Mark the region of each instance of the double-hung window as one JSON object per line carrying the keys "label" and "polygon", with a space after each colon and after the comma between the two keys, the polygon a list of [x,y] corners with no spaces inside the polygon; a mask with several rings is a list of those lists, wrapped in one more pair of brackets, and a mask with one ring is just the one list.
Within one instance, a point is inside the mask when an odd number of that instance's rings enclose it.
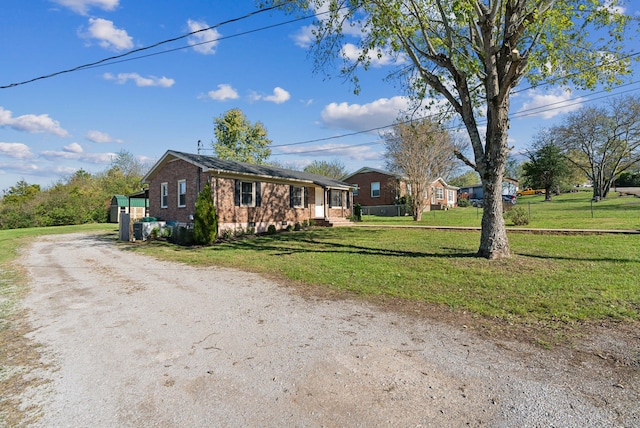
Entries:
{"label": "double-hung window", "polygon": [[186,207],[186,180],[179,180],[178,183],[178,207]]}
{"label": "double-hung window", "polygon": [[444,189],[439,187],[437,187],[436,190],[436,198],[439,199],[444,199]]}
{"label": "double-hung window", "polygon": [[372,182],[371,185],[371,197],[374,198],[380,197],[380,182]]}
{"label": "double-hung window", "polygon": [[342,192],[338,190],[332,190],[331,193],[331,206],[334,207],[341,207],[342,205]]}
{"label": "double-hung window", "polygon": [[240,185],[240,205],[243,206],[251,207],[255,206],[255,182],[246,182],[242,181]]}
{"label": "double-hung window", "polygon": [[161,195],[161,208],[167,208],[168,206],[168,183],[164,182],[166,183],[161,183],[160,193]]}
{"label": "double-hung window", "polygon": [[292,207],[296,208],[300,208],[304,206],[304,187],[292,186],[291,189],[291,203]]}

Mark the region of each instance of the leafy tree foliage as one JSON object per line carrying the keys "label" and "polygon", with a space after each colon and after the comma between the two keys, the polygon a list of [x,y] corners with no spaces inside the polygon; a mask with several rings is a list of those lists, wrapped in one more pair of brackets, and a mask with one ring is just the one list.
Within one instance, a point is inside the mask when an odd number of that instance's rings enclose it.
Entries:
{"label": "leafy tree foliage", "polygon": [[480,183],[480,178],[478,174],[475,170],[469,170],[469,171],[454,177],[449,180],[448,184],[459,187],[471,186]]}
{"label": "leafy tree foliage", "polygon": [[567,160],[563,154],[561,149],[553,139],[553,135],[546,131],[541,131],[537,136],[535,141],[532,146],[532,150],[528,151],[529,161],[523,164],[524,176],[531,187],[545,189],[545,200],[549,201],[552,200],[552,192],[558,188],[563,178],[569,174],[570,170],[567,164]]}
{"label": "leafy tree foliage", "polygon": [[210,183],[208,180],[204,187],[200,192],[196,201],[194,219],[194,241],[198,244],[208,245],[214,242],[218,234],[217,218]]}
{"label": "leafy tree foliage", "polygon": [[108,210],[111,198],[116,194],[129,194],[140,189],[141,168],[120,168],[126,165],[135,165],[135,158],[124,150],[114,159],[114,163],[105,172],[93,175],[82,169],[68,177],[59,181],[49,188],[42,191],[38,184],[29,184],[23,179],[6,191],[0,203],[0,229],[66,225],[108,221]]}
{"label": "leafy tree foliage", "polygon": [[[524,78],[535,84],[552,77],[558,85],[572,83],[582,88],[593,88],[599,83],[610,85],[618,83],[620,74],[630,73],[629,60],[625,46],[630,50],[634,43],[625,31],[633,20],[619,12],[620,0],[303,0],[267,0],[262,4],[281,5],[284,10],[308,12],[309,7],[319,13],[314,32],[317,40],[312,47],[317,67],[327,69],[336,57],[343,60],[342,74],[352,77],[357,93],[359,89],[358,72],[384,61],[397,66],[390,75],[398,79],[419,104],[429,95],[444,99],[451,113],[463,122],[473,148],[473,161],[460,153],[458,157],[480,174],[484,190],[484,204],[479,256],[490,258],[508,257],[510,253],[502,211],[502,184],[509,148],[507,144],[511,90]],[[486,117],[486,132],[481,136],[478,118]],[[351,45],[354,49],[343,49],[347,40]],[[350,54],[358,51],[357,58]]]}
{"label": "leafy tree foliage", "polygon": [[257,164],[263,164],[271,154],[271,149],[269,148],[271,141],[267,136],[267,131],[261,122],[253,124],[249,121],[241,110],[236,108],[228,111],[219,117],[214,118],[216,142],[212,143],[215,153],[218,158]]}
{"label": "leafy tree foliage", "polygon": [[597,199],[606,198],[613,183],[620,174],[640,164],[640,96],[629,96],[615,99],[605,106],[586,107],[568,116],[562,125],[553,128],[551,132],[558,135],[562,143],[568,158],[576,167],[583,171],[593,184],[593,197]]}
{"label": "leafy tree foliage", "polygon": [[430,197],[429,191],[432,182],[438,178],[446,176],[454,168],[456,161],[454,153],[457,148],[447,130],[437,122],[431,119],[424,119],[418,122],[399,122],[395,124],[392,131],[384,135],[385,143],[385,156],[387,160],[387,166],[390,170],[401,173],[407,177],[409,198],[414,221],[420,221],[425,207],[425,200]]}
{"label": "leafy tree foliage", "polygon": [[314,160],[310,165],[306,166],[303,170],[304,172],[322,175],[338,180],[347,175],[347,171],[344,164],[338,160],[333,160],[329,162],[325,161]]}

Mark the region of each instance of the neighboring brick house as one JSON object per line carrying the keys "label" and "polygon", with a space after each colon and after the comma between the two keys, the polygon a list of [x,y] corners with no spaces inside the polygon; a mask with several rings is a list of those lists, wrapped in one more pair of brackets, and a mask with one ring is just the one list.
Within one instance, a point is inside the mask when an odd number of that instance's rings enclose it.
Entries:
{"label": "neighboring brick house", "polygon": [[265,232],[269,225],[275,225],[277,229],[285,228],[290,225],[312,219],[319,224],[330,225],[334,222],[351,216],[352,190],[351,185],[324,176],[262,165],[251,164],[219,159],[215,157],[185,153],[168,150],[143,178],[143,183],[148,183],[149,215],[160,220],[187,223],[192,222],[198,194],[209,180],[218,217],[219,230],[253,227],[258,233]]}
{"label": "neighboring brick house", "polygon": [[[364,213],[378,215],[405,215],[404,207],[401,203],[403,197],[408,194],[406,178],[400,174],[368,167],[364,167],[353,173],[346,176],[342,180],[354,186],[354,202],[365,208]],[[425,198],[425,211],[432,209],[445,209],[457,206],[457,187],[448,185],[442,178],[438,178],[431,185]]]}

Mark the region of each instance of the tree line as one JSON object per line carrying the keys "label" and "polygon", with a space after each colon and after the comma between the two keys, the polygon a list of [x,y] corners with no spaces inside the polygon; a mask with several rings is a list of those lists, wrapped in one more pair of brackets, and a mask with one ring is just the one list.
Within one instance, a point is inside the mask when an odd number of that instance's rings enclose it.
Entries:
{"label": "tree line", "polygon": [[54,226],[108,222],[110,199],[117,194],[130,194],[140,190],[141,180],[148,167],[139,161],[129,152],[121,151],[115,156],[110,165],[105,171],[93,175],[82,168],[70,176],[60,180],[45,190],[39,184],[30,184],[23,179],[4,191],[0,204],[0,229]]}

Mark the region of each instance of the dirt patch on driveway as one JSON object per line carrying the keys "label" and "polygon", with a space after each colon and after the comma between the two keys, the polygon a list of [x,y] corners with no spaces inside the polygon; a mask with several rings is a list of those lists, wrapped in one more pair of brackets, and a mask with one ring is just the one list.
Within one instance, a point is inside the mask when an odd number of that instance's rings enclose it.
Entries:
{"label": "dirt patch on driveway", "polygon": [[[78,234],[45,237],[32,245],[21,261],[30,273],[30,291],[24,301],[33,330],[27,337],[41,346],[43,368],[37,373],[46,382],[32,387],[22,396],[24,408],[38,408],[41,415],[34,426],[534,426],[640,426],[640,368],[632,362],[640,349],[637,342],[624,342],[622,355],[628,355],[630,363],[609,358],[606,348],[595,354],[611,338],[594,336],[571,351],[550,351],[508,339],[487,339],[472,331],[435,320],[384,310],[364,302],[304,296],[260,276],[228,269],[188,267],[122,251],[110,240]],[[609,348],[621,347],[617,340]]]}

